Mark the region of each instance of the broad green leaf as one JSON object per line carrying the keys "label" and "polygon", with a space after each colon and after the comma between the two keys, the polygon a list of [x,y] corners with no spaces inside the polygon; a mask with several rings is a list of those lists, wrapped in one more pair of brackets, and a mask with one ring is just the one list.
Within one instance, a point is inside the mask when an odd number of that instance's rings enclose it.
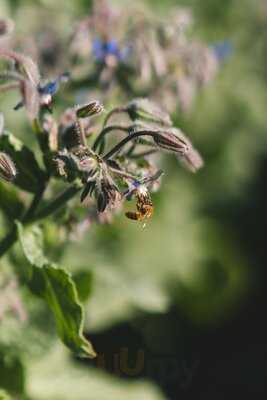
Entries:
{"label": "broad green leaf", "polygon": [[92,358],[96,355],[92,346],[89,341],[87,341],[82,332],[84,320],[84,314],[83,309],[79,301],[76,286],[69,273],[56,265],[49,262],[43,254],[42,245],[42,240],[41,231],[36,227],[30,227],[25,229],[20,223],[17,222],[19,238],[23,251],[32,268],[32,277],[29,283],[30,288],[34,294],[43,298],[47,303],[54,315],[58,334],[63,342],[67,346],[76,354],[81,357],[87,357]]}
{"label": "broad green leaf", "polygon": [[15,164],[17,169],[17,175],[13,182],[19,187],[24,190],[30,192],[35,193],[41,186],[44,180],[45,174],[40,168],[36,160],[33,152],[27,147],[17,138],[9,132],[4,131],[4,132],[0,137],[0,151],[4,151],[11,157]]}
{"label": "broad green leaf", "polygon": [[81,270],[79,271],[73,275],[73,279],[76,285],[80,301],[84,302],[88,299],[91,294],[92,291],[93,275],[92,271],[85,270]]}
{"label": "broad green leaf", "polygon": [[30,264],[37,267],[41,268],[50,263],[45,256],[43,250],[43,237],[42,232],[37,225],[33,225],[31,228],[27,229],[24,228],[21,223],[17,223],[18,231],[21,245],[24,253]]}

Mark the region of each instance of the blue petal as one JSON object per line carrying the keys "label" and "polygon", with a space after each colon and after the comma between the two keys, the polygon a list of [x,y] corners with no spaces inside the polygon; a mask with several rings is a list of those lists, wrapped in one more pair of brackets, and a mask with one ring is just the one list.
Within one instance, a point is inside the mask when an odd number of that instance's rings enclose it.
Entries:
{"label": "blue petal", "polygon": [[118,56],[119,52],[119,49],[118,44],[116,40],[112,40],[106,43],[106,50],[107,54],[114,55]]}
{"label": "blue petal", "polygon": [[223,61],[230,57],[232,55],[233,51],[233,46],[231,42],[227,40],[223,40],[225,41],[215,43],[211,46],[216,56],[219,61]]}
{"label": "blue petal", "polygon": [[39,87],[39,92],[42,94],[47,94],[54,95],[57,91],[59,87],[58,80],[48,82],[45,86],[41,87]]}

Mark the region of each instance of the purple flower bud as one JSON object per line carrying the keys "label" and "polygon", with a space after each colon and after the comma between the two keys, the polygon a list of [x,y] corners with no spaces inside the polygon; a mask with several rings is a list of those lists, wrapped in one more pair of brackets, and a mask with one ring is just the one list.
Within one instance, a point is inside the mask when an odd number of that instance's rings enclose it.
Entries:
{"label": "purple flower bud", "polygon": [[179,160],[186,168],[192,172],[196,172],[204,166],[204,162],[201,156],[198,151],[193,148],[191,148],[184,156],[178,155],[177,156],[177,157]]}
{"label": "purple flower bud", "polygon": [[177,153],[184,155],[185,154],[189,151],[189,144],[181,138],[177,136],[173,133],[170,131],[159,131],[153,135],[153,139],[157,146],[165,150]]}
{"label": "purple flower bud", "polygon": [[0,178],[1,178],[6,181],[10,182],[14,180],[17,174],[17,171],[14,163],[10,157],[5,153],[4,152],[0,152]]}
{"label": "purple flower bud", "polygon": [[173,132],[180,140],[184,141],[187,145],[187,151],[183,154],[181,153],[177,153],[177,157],[178,159],[184,166],[185,167],[192,172],[196,172],[201,168],[204,166],[204,162],[201,156],[198,151],[194,148],[191,142],[179,129],[175,128],[173,128]]}

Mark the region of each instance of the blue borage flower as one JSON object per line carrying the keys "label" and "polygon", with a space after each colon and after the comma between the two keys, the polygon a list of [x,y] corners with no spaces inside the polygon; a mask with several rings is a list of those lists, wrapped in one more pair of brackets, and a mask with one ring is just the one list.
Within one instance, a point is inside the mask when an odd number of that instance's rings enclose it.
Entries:
{"label": "blue borage flower", "polygon": [[223,40],[225,41],[220,41],[215,43],[211,45],[211,49],[212,49],[216,57],[219,61],[224,61],[230,57],[233,53],[233,47],[232,43],[228,40]]}
{"label": "blue borage flower", "polygon": [[44,83],[41,78],[39,69],[35,62],[29,57],[11,50],[4,49],[0,49],[0,57],[8,60],[14,63],[15,70],[13,69],[6,71],[2,74],[6,80],[10,80],[14,81],[16,86],[20,91],[22,99],[14,108],[16,111],[25,105],[29,118],[32,120],[37,117],[41,107],[44,107],[51,111],[50,107],[53,97],[60,87],[60,84],[66,82],[69,78],[69,73],[65,72],[54,79]]}
{"label": "blue borage flower", "polygon": [[[45,83],[39,83],[37,86],[37,90],[39,94],[40,98],[40,105],[42,106],[46,106],[50,112],[52,110],[48,107],[52,104],[53,97],[57,92],[59,89],[61,84],[67,82],[69,79],[69,73],[65,72],[53,80],[49,81]],[[20,101],[14,108],[16,111],[24,105],[23,101]]]}
{"label": "blue borage flower", "polygon": [[95,59],[99,62],[105,62],[108,56],[113,56],[119,61],[125,61],[129,55],[130,49],[131,48],[127,47],[121,49],[119,45],[118,41],[117,41],[113,39],[105,41],[99,38],[95,38],[93,41],[92,48],[92,52]]}
{"label": "blue borage flower", "polygon": [[149,189],[146,188],[152,184],[152,183],[156,181],[163,175],[163,171],[162,170],[158,170],[153,176],[148,175],[140,179],[128,180],[128,190],[124,192],[124,196],[127,200],[131,200],[132,196],[137,194],[139,193],[143,193]]}

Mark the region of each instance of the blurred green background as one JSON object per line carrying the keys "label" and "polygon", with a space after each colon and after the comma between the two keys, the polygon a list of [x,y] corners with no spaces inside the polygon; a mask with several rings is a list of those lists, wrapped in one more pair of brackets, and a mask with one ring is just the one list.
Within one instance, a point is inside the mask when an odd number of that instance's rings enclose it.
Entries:
{"label": "blurred green background", "polygon": [[[62,262],[75,274],[84,269],[92,275],[91,293],[86,309],[86,329],[100,357],[92,364],[74,360],[58,341],[48,334],[53,327],[41,305],[22,289],[30,317],[26,325],[20,326],[12,319],[0,321],[0,386],[20,400],[26,392],[30,399],[43,400],[98,400],[115,399],[143,400],[177,399],[204,394],[206,399],[213,398],[220,399],[235,394],[265,394],[267,383],[265,310],[266,302],[266,266],[267,256],[266,235],[267,213],[266,209],[267,147],[267,0],[176,0],[147,1],[148,6],[157,13],[168,13],[172,5],[183,5],[191,8],[195,22],[192,35],[210,44],[228,39],[233,45],[233,54],[222,66],[215,80],[199,93],[190,112],[185,115],[173,115],[175,121],[193,140],[204,156],[206,167],[194,176],[178,167],[176,161],[171,159],[166,162],[163,186],[160,193],[154,195],[156,207],[154,218],[145,229],[119,216],[111,226],[94,226],[83,239],[68,246],[64,252]],[[42,8],[60,28],[62,32],[70,32],[72,22],[88,13],[89,2],[85,0],[67,1],[37,0],[1,0],[0,14],[13,18],[22,34],[38,28],[38,14]],[[22,115],[5,112],[13,103],[11,99],[0,97],[0,107],[5,113],[9,129],[19,136],[25,135],[27,124]],[[55,244],[57,232],[52,224],[47,237]],[[113,3],[127,3],[118,0]]]}

